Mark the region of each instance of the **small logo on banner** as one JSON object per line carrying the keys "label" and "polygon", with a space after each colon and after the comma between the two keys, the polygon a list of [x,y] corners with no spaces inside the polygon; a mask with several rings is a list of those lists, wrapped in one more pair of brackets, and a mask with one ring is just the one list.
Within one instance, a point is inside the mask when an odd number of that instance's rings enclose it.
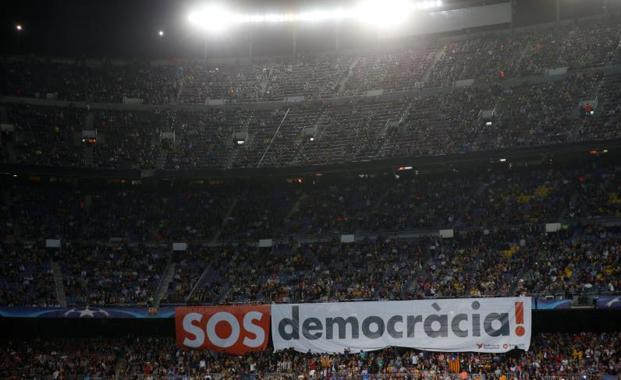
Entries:
{"label": "small logo on banner", "polygon": [[64,317],[73,318],[85,318],[87,317],[92,318],[96,317],[103,318],[107,318],[111,315],[105,310],[101,308],[95,308],[91,309],[88,305],[83,309],[79,309],[73,308],[68,310],[64,313]]}
{"label": "small logo on banner", "polygon": [[248,306],[182,307],[176,308],[175,315],[177,345],[184,348],[205,349],[239,355],[254,351],[261,351],[266,349],[268,343],[270,331],[270,305],[250,305]]}

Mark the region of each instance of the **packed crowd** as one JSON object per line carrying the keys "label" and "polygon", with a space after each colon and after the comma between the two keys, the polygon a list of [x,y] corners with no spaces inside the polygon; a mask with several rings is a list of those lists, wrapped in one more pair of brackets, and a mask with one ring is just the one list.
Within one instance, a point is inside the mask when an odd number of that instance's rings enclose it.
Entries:
{"label": "packed crowd", "polygon": [[465,39],[447,42],[443,47],[443,56],[432,69],[430,81],[438,85],[448,85],[454,81],[472,78],[488,82],[544,73],[548,70],[564,67],[572,69],[604,65],[613,62],[618,62],[621,57],[619,38],[621,37],[617,22],[611,19],[604,21],[579,21],[575,23],[514,33],[492,33]]}
{"label": "packed crowd", "polygon": [[[218,275],[198,284],[198,288],[218,291],[196,295],[190,301],[206,303],[330,302],[346,300],[407,299],[442,297],[536,295],[570,297],[581,294],[602,294],[618,292],[621,278],[619,255],[618,232],[589,228],[584,231],[570,233],[546,234],[532,232],[521,234],[517,231],[495,231],[487,235],[483,233],[471,233],[452,239],[427,238],[410,241],[387,239],[350,244],[330,243],[299,244],[268,249],[235,249],[233,255],[224,250],[217,260],[226,264],[214,266],[211,261],[201,263],[201,267],[208,267]],[[172,295],[163,301],[184,302]],[[224,285],[214,289],[211,280]],[[194,278],[187,276],[186,281]]]}
{"label": "packed crowd", "polygon": [[178,79],[181,74],[175,66],[134,63],[92,62],[80,60],[55,61],[50,59],[36,58],[17,59],[5,58],[0,63],[0,86],[3,95],[20,96],[77,101],[112,103],[123,103],[125,98],[138,99],[147,104],[165,104],[176,100],[178,89]]}
{"label": "packed crowd", "polygon": [[[3,193],[1,234],[4,239],[2,305],[57,304],[50,268],[53,260],[38,250],[43,238],[59,237],[65,242],[57,261],[63,276],[64,290],[68,304],[141,304],[160,296],[162,302],[220,303],[324,301],[351,299],[403,299],[456,296],[605,294],[618,292],[621,286],[619,231],[602,223],[621,216],[617,168],[601,157],[565,167],[544,166],[519,168],[491,165],[489,171],[420,175],[385,176],[291,184],[243,184],[236,181],[209,185],[148,186],[112,185],[97,187],[15,181]],[[190,243],[189,251],[170,253],[170,242],[183,241]],[[553,233],[544,233],[544,223],[566,223],[566,229]],[[456,229],[452,239],[432,237],[442,228]],[[359,241],[342,245],[339,235],[354,233]],[[269,249],[255,246],[260,239],[274,239],[275,245]],[[398,238],[405,233],[416,233],[429,237]]]}
{"label": "packed crowd", "polygon": [[[246,247],[242,246],[192,247],[189,252],[167,252],[170,248],[93,245],[89,247],[64,247],[59,258],[46,257],[32,262],[33,247],[12,247],[13,252],[21,254],[19,261],[15,256],[3,257],[5,274],[0,293],[0,305],[13,306],[27,305],[46,306],[58,305],[57,290],[50,267],[55,260],[59,263],[67,305],[152,304],[157,296],[162,303],[191,303],[212,304],[227,303],[326,302],[349,300],[361,300],[530,295],[569,297],[579,295],[616,294],[621,287],[619,231],[591,226],[553,234],[511,230],[461,234],[453,239],[423,238],[408,240],[389,238],[346,244],[336,242],[283,244],[273,248]],[[172,272],[169,284],[161,284],[167,270]],[[161,286],[165,286],[161,294],[157,294]]]}
{"label": "packed crowd", "polygon": [[555,166],[545,165],[512,167],[510,162],[491,164],[486,168],[464,168],[459,172],[429,174],[412,171],[401,172],[398,178],[389,173],[371,177],[337,178],[308,177],[301,183],[264,183],[240,180],[198,185],[180,183],[174,186],[115,184],[100,187],[15,180],[3,189],[5,196],[1,210],[4,222],[0,227],[1,237],[35,241],[44,237],[59,237],[69,240],[89,240],[104,241],[117,237],[137,242],[164,241],[184,241],[255,242],[262,238],[285,239],[292,237],[333,238],[343,234],[379,233],[387,235],[397,232],[427,229],[433,230],[452,227],[458,229],[507,227],[528,224],[539,226],[556,221],[571,223],[601,217],[619,217],[621,213],[618,170],[605,156],[580,163]]}
{"label": "packed crowd", "polygon": [[67,247],[61,252],[62,269],[67,303],[71,305],[128,304],[146,303],[154,297],[169,255],[166,251],[156,247],[146,247],[142,246],[134,247],[122,245],[116,246],[87,246]]}
{"label": "packed crowd", "polygon": [[202,351],[187,351],[177,348],[171,338],[158,337],[34,340],[2,342],[0,356],[0,377],[9,380],[27,378],[54,379],[58,378],[143,379],[269,379],[277,380],[310,379],[396,379],[421,380],[468,379],[491,380],[513,379],[522,380],[547,379],[597,379],[614,380],[621,370],[619,351],[621,336],[616,332],[604,333],[557,333],[535,334],[529,351],[515,350],[505,354],[442,353],[393,348],[376,351],[334,355],[313,355],[288,351],[256,353],[237,357]]}
{"label": "packed crowd", "polygon": [[[358,99],[342,103],[305,103],[286,107],[262,108],[227,106],[196,109],[164,109],[127,111],[6,104],[7,123],[15,126],[15,132],[3,139],[8,154],[3,157],[5,162],[46,166],[110,168],[117,169],[165,169],[282,167],[308,165],[323,165],[401,157],[434,156],[620,138],[621,134],[617,86],[620,77],[597,71],[573,73],[559,80],[509,86],[479,86],[397,98]],[[581,113],[580,103],[595,99],[598,103],[593,115]],[[83,130],[96,130],[96,142],[85,142],[82,137]]]}
{"label": "packed crowd", "polygon": [[[621,287],[621,230],[609,221],[621,217],[621,198],[617,167],[601,160],[568,166],[511,168],[508,163],[484,170],[435,175],[365,176],[351,180],[320,180],[283,185],[229,182],[206,185],[109,186],[37,183],[15,180],[0,189],[0,306],[55,306],[171,303],[206,304],[296,302],[522,295],[569,297],[582,294],[618,294]],[[271,167],[327,164],[397,157],[414,157],[619,138],[621,134],[620,78],[600,68],[621,62],[621,24],[614,18],[517,31],[423,41],[398,51],[354,52],[349,55],[241,60],[219,65],[195,62],[155,64],[3,58],[0,62],[0,92],[4,95],[102,103],[244,103],[279,100],[315,100],[286,106],[219,105],[200,108],[160,107],[141,111],[11,104],[2,105],[2,123],[15,125],[15,133],[2,133],[0,155],[1,162],[43,166],[158,169]],[[181,350],[167,337],[32,339],[0,342],[0,377],[7,379],[164,379],[454,379],[505,380],[616,379],[621,370],[619,333],[585,333],[535,335],[529,352],[515,350],[506,354],[438,353],[393,348],[345,355],[310,355],[290,351],[257,353],[241,357]],[[563,77],[520,83],[521,78],[563,66],[573,71]],[[597,98],[595,116],[579,112],[579,103]],[[61,238],[61,250],[42,249],[44,238]],[[187,252],[170,252],[172,241],[188,241]],[[325,101],[329,98],[376,93],[387,96]],[[453,89],[455,80],[476,79],[476,86]],[[84,142],[82,130],[97,130],[97,141]],[[563,222],[561,231],[544,232],[544,223]],[[456,229],[452,238],[436,236],[443,227]],[[343,244],[338,237],[353,232],[357,241]],[[258,247],[257,240],[275,238],[274,246]],[[390,93],[417,90],[395,99]]]}
{"label": "packed crowd", "polygon": [[546,70],[564,67],[575,69],[618,63],[621,59],[621,31],[617,16],[609,15],[606,19],[580,20],[570,23],[511,32],[504,30],[477,35],[445,39],[431,36],[413,46],[383,49],[373,52],[354,52],[338,56],[327,54],[286,58],[232,59],[229,63],[209,64],[202,62],[172,62],[155,64],[33,59],[4,59],[0,66],[0,92],[5,95],[54,98],[77,101],[122,103],[125,98],[135,98],[147,104],[183,103],[204,103],[214,99],[235,102],[282,100],[288,97],[302,97],[308,99],[326,98],[344,95],[363,95],[372,89],[387,92],[406,91],[422,87],[451,86],[455,80],[475,79],[490,83],[532,74],[544,74]]}
{"label": "packed crowd", "polygon": [[0,247],[0,305],[54,306],[58,305],[57,296],[54,291],[54,284],[50,258],[44,251],[35,244],[14,245],[2,243]]}

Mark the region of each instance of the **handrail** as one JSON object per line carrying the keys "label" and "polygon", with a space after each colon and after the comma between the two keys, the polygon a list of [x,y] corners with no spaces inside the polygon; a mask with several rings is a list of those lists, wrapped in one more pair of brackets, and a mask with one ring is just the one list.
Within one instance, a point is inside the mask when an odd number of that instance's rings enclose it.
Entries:
{"label": "handrail", "polygon": [[[350,302],[381,301],[390,301],[409,300],[407,299],[395,299],[376,297],[368,297],[364,298],[348,298],[321,300],[285,301],[272,301],[266,303],[273,304],[310,303],[322,303],[329,302],[333,303]],[[245,302],[226,302],[222,303],[202,302],[179,302],[161,303],[159,307],[196,306],[211,306],[234,305],[241,305],[264,304],[267,302],[255,301],[249,301]],[[450,296],[428,297],[419,298],[422,300],[464,299],[468,298],[490,298],[509,297],[514,295],[493,295],[471,296]],[[112,307],[143,307],[147,308],[146,302],[140,302],[136,303],[95,304],[73,305],[74,306],[85,306],[101,308]],[[593,293],[582,293],[577,296],[589,296],[595,298],[602,296],[613,297],[621,297],[621,293],[617,292],[597,292]],[[566,298],[562,295],[540,294],[532,294],[526,296],[536,299],[545,299],[552,296],[554,300],[560,301],[565,300],[572,300],[572,298]],[[6,307],[25,307],[22,305],[16,306],[3,306]],[[59,308],[60,306],[49,307],[52,308]],[[533,309],[538,309],[533,306]]]}

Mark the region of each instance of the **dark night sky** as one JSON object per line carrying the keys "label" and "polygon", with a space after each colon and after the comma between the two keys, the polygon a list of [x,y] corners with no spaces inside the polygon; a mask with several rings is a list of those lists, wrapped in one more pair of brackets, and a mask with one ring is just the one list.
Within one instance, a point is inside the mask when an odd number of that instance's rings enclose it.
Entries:
{"label": "dark night sky", "polygon": [[[18,38],[15,29],[17,21],[25,26],[20,40],[23,51],[58,56],[141,56],[155,54],[161,49],[174,54],[183,54],[183,51],[176,51],[175,46],[189,36],[189,30],[180,30],[182,12],[190,4],[177,1],[147,0],[23,0],[14,1],[0,1],[0,11],[2,19],[2,40],[6,42],[2,44],[3,53],[15,52]],[[157,29],[163,29],[168,32],[166,38],[160,41],[157,37]]]}
{"label": "dark night sky", "polygon": [[[33,53],[38,55],[72,57],[109,57],[138,58],[202,56],[204,39],[189,28],[186,18],[189,11],[199,0],[4,0],[0,4],[0,31],[2,42],[0,54]],[[291,37],[290,26],[270,26],[252,35],[255,43],[255,54],[274,54],[286,52],[290,45]],[[519,0],[520,14],[522,22],[540,22],[554,16],[554,0]],[[242,55],[247,51],[249,30],[237,35],[226,36],[217,41],[209,41],[210,54],[229,55]],[[253,9],[288,10],[315,4],[335,3],[325,0],[236,0],[245,2],[245,6]],[[325,38],[332,27],[322,27],[306,30],[300,40],[308,50],[330,49],[332,37]],[[595,5],[605,0],[560,0],[583,8],[573,13],[602,7]],[[18,22],[25,27],[19,38],[15,28]],[[165,30],[166,35],[162,40],[156,36],[159,29]],[[445,3],[469,1],[473,0],[445,0]],[[608,0],[616,3],[620,0]],[[345,34],[342,40],[347,41]]]}

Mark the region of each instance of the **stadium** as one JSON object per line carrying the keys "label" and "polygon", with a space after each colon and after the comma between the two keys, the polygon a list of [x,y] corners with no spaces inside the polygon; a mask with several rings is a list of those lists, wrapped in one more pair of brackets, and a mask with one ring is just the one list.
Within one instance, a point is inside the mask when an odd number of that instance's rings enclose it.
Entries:
{"label": "stadium", "polygon": [[615,380],[621,376],[621,90],[621,0],[187,0],[21,1],[1,5],[0,88],[0,371],[1,379],[272,380],[389,380]]}

